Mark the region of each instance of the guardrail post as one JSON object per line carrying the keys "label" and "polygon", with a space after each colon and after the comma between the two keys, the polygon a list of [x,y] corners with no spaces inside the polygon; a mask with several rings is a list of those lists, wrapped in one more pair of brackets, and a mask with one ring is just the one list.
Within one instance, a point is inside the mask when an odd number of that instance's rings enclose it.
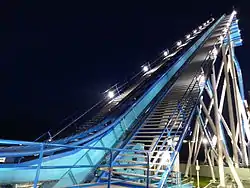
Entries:
{"label": "guardrail post", "polygon": [[111,177],[112,169],[112,165],[113,159],[112,161],[113,156],[112,151],[113,150],[109,149],[110,155],[109,168],[108,181],[108,188],[112,187],[111,186]]}
{"label": "guardrail post", "polygon": [[150,169],[149,171],[150,165],[150,161],[149,154],[150,153],[146,152],[147,158],[147,174],[146,187],[148,188],[149,186],[149,179]]}
{"label": "guardrail post", "polygon": [[41,146],[39,147],[41,147],[39,155],[38,164],[35,178],[34,182],[34,186],[32,187],[37,188],[38,180],[39,182],[40,169],[42,164],[43,154],[44,145],[42,143]]}

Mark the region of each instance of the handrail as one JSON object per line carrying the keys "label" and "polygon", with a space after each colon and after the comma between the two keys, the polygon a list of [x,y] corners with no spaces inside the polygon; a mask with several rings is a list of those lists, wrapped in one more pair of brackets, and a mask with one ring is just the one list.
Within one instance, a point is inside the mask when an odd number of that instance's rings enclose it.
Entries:
{"label": "handrail", "polygon": [[[197,50],[200,45],[202,45],[204,36],[205,36],[205,39],[208,35],[208,33],[206,33],[203,37],[194,44],[182,57],[178,59],[178,61],[173,65],[176,65],[175,69],[179,69],[182,64],[193,54],[195,50]],[[38,161],[40,165],[42,164],[42,157],[45,151],[44,146],[57,147],[61,148],[82,149],[94,149],[99,150],[98,147],[92,147],[68,145],[57,144],[43,143],[42,142],[43,147],[44,148],[40,150],[39,159]],[[18,144],[27,145],[32,146],[30,145],[35,145],[39,147],[41,146],[41,143],[27,142],[15,142]],[[112,151],[119,151],[118,149],[113,149],[102,147],[101,146],[102,149],[100,150],[108,150],[106,151],[111,152],[110,154],[111,158],[110,160],[112,161]],[[133,110],[133,107],[131,107],[124,116],[119,118],[117,119],[116,123],[120,121],[121,120],[120,118],[124,118],[127,114]],[[169,71],[167,72],[161,76],[161,78],[157,80],[154,84],[154,86],[166,75]],[[37,171],[38,172],[37,177],[39,177],[39,172],[42,167],[43,169],[43,167],[38,165],[37,168],[38,168]],[[11,141],[7,143],[6,139],[5,142],[6,140],[5,144],[9,144],[13,145],[15,141]],[[149,169],[149,153],[146,153],[146,154],[148,158],[148,171]],[[111,130],[116,124],[115,123],[107,130]],[[143,99],[141,98],[136,102],[139,102]],[[127,150],[121,149],[120,151],[125,151]],[[76,164],[74,167],[74,164],[72,168],[77,167]],[[39,150],[34,152],[35,153],[39,152]],[[141,151],[137,150],[136,150],[137,153]],[[147,92],[142,95],[145,96]],[[93,167],[98,167],[95,165],[93,165]],[[147,178],[147,181],[149,181],[149,178]],[[0,140],[0,144],[1,142],[3,140]],[[132,151],[136,151],[134,150],[129,150]],[[149,90],[150,91],[152,88],[149,89]],[[149,176],[149,172],[148,175],[146,176]],[[112,173],[110,172],[109,172],[110,174]],[[40,158],[41,156],[41,160]]]}
{"label": "handrail", "polygon": [[[200,37],[202,38],[196,42],[181,58],[180,56],[179,60],[174,64],[177,65],[178,70],[180,65],[180,63],[178,66],[178,63],[182,62],[182,65],[192,54],[203,42],[203,38],[206,38],[208,34],[207,33],[202,36],[204,37]],[[140,102],[143,98],[153,87],[154,86],[160,82],[161,80],[170,70],[167,71],[167,72],[162,75],[160,79],[158,79],[150,89],[145,93],[144,94],[136,103],[129,108],[126,113],[122,115],[122,117],[117,118],[115,122],[113,122],[113,126],[109,127],[108,131],[114,130],[112,129],[115,127],[112,127],[121,121],[125,116],[126,118],[126,115],[132,111],[134,114],[134,106]],[[101,132],[105,132],[103,131],[105,130],[101,131]]]}
{"label": "handrail", "polygon": [[[82,144],[82,143],[98,137],[104,134],[109,131],[130,113],[137,104],[140,103],[147,93],[148,94],[152,89],[152,88],[156,86],[162,79],[165,76],[171,71],[169,70],[161,76],[149,89],[149,90],[144,93],[126,112],[115,120],[110,126],[103,129],[100,129],[95,135],[91,136],[90,136],[79,141],[77,141],[71,144],[72,145],[77,145]],[[204,39],[205,38],[207,37],[209,30],[204,34],[204,35],[183,54],[173,65],[176,69],[179,69],[183,63],[184,62],[189,58],[192,54],[202,43]],[[27,153],[27,155],[33,154],[35,152],[30,152],[29,151],[25,152],[22,152],[23,153]],[[48,149],[45,149],[45,151],[51,152],[53,152]],[[21,152],[20,153],[19,151],[18,155],[21,155]],[[57,150],[53,150],[54,152],[58,150],[57,148]],[[38,151],[34,151],[36,152]],[[59,149],[60,151],[60,148]]]}
{"label": "handrail", "polygon": [[[182,108],[179,110],[179,114],[181,114],[185,115],[183,112],[182,106],[179,104],[182,103],[186,99],[191,99],[189,98],[192,93],[193,90],[197,83],[199,86],[201,77],[198,81],[197,79],[197,75],[200,75],[201,71],[202,70],[197,70],[199,71],[196,71],[195,75],[192,80],[190,84],[182,98],[178,104],[178,105],[176,109],[177,110],[179,109],[178,107]],[[201,65],[201,69],[202,68],[204,64],[207,60],[207,56],[208,58],[210,54],[209,52],[205,57]],[[177,134],[179,129],[182,127],[182,122],[177,129],[173,137],[176,137]],[[188,101],[188,102],[183,104],[184,105],[189,106],[188,104],[191,102],[191,104],[195,104],[197,101]],[[190,119],[187,118],[183,118],[183,123],[184,123]],[[201,88],[199,87],[197,88],[199,88],[198,97],[201,92]],[[172,130],[173,126],[172,126],[168,134],[169,136]],[[160,149],[158,150],[162,150],[164,147],[163,142],[162,145]],[[170,147],[169,145],[169,147],[164,151],[169,151]],[[156,174],[158,173],[159,169],[158,169]],[[216,41],[214,44],[215,44],[218,42]],[[191,85],[192,87],[190,90]],[[193,83],[193,87],[192,85]],[[186,98],[185,96],[186,94]],[[191,105],[190,106],[192,107]]]}
{"label": "handrail", "polygon": [[[206,35],[206,37],[202,36],[205,38],[208,37],[208,36],[210,33],[215,27],[224,16],[222,16],[214,25],[214,26],[209,29],[205,35]],[[192,83],[194,79],[193,79],[188,87],[188,88],[180,100],[179,100],[178,105],[178,107],[181,100],[181,103],[183,99]],[[174,113],[178,112],[178,108],[177,107],[173,113],[172,112],[171,118],[172,120],[172,117],[176,114]],[[160,136],[155,144],[156,145],[159,143],[160,139],[160,137],[165,133],[162,133],[161,136]],[[199,41],[199,40],[194,44],[195,46]],[[166,125],[164,129],[165,132],[165,128],[168,126]],[[169,130],[172,131],[172,128]],[[154,146],[152,150],[155,148]],[[204,40],[203,38],[202,41]],[[205,57],[205,59],[204,62],[206,59]],[[196,74],[198,74],[197,72]]]}
{"label": "handrail", "polygon": [[[4,167],[17,169],[15,168],[19,167],[27,169],[36,169],[36,175],[34,181],[34,187],[37,187],[37,185],[39,181],[40,170],[43,169],[51,169],[70,168],[68,169],[77,168],[83,168],[96,167],[94,168],[108,167],[109,174],[108,175],[108,181],[107,183],[109,188],[111,185],[111,179],[112,167],[114,167],[113,163],[112,165],[113,159],[113,152],[133,152],[146,154],[147,161],[146,165],[145,163],[137,164],[138,165],[147,167],[147,175],[146,180],[147,178],[146,184],[148,188],[149,184],[149,162],[150,164],[149,156],[150,158],[149,152],[145,151],[138,150],[124,149],[109,148],[101,147],[81,146],[72,146],[68,145],[56,144],[33,142],[20,141],[4,140],[0,139],[0,144],[5,144],[7,145],[11,143],[13,145],[25,145],[29,146],[32,145],[36,145],[40,147],[39,158],[39,160],[37,160],[37,166],[31,165],[4,165],[5,166]],[[108,151],[109,155],[109,164],[107,165],[100,165],[102,164],[96,165],[66,165],[48,166],[44,166],[42,165],[42,161],[44,153],[43,150],[46,146],[57,147],[61,147],[71,149],[82,149],[95,150],[99,150]],[[120,166],[122,167],[124,165],[117,165],[116,163],[115,167]],[[131,166],[128,164],[126,164],[126,166]],[[135,164],[131,164],[132,167]],[[3,166],[2,164],[0,167]],[[98,183],[95,184],[98,185]]]}
{"label": "handrail", "polygon": [[[183,96],[177,104],[177,108],[175,110],[172,114],[168,123],[165,127],[162,133],[158,139],[159,140],[160,140],[166,131],[168,126],[169,127],[171,123],[172,125],[172,126],[170,130],[168,130],[168,136],[169,138],[172,132],[174,127],[173,124],[178,120],[178,116],[183,115],[185,116],[181,119],[183,119],[183,123],[180,123],[176,131],[175,132],[174,136],[171,137],[175,138],[178,132],[182,126],[182,125],[186,120],[186,119],[185,115],[184,110],[181,105],[181,104],[186,98],[190,96],[196,83],[198,82],[199,85],[199,83],[197,80],[197,73],[192,80],[189,86]],[[162,143],[160,148],[159,151],[162,151],[164,148],[167,141],[166,138],[163,143]],[[161,166],[160,166],[157,168],[157,172],[155,174],[157,175]],[[165,148],[165,151],[169,151],[170,147],[169,145],[166,150]],[[155,149],[159,142],[157,142],[154,147],[154,149]],[[153,160],[157,160],[159,157],[159,155],[157,154],[158,156]],[[182,105],[186,105],[189,103],[184,103],[186,104],[182,104]],[[171,120],[175,117],[175,119],[174,121]],[[176,115],[176,114],[177,111],[177,117],[174,116]],[[191,85],[193,87],[190,89]],[[192,84],[195,83],[194,85]],[[188,95],[187,93],[188,91]]]}
{"label": "handrail", "polygon": [[[168,168],[165,170],[165,174],[164,172],[163,177],[161,181],[160,182],[159,187],[160,187],[162,188],[165,183],[166,178],[170,170],[170,168]],[[216,27],[225,16],[223,16],[225,15],[221,16],[221,18],[216,22],[212,28],[209,28],[212,30]],[[209,55],[208,53],[205,59],[202,63],[201,68],[204,64],[204,63]],[[176,157],[176,152],[174,152],[174,154],[172,158],[173,159]],[[177,148],[179,147],[180,139],[178,142]],[[217,40],[216,42],[212,45],[216,45],[217,44]],[[171,167],[173,163],[173,160],[171,164],[170,167]],[[186,126],[185,130],[187,128]],[[182,138],[183,140],[183,135]]]}
{"label": "handrail", "polygon": [[[89,109],[82,114],[74,120],[73,121],[69,123],[55,134],[51,137],[53,138],[55,137],[62,132],[72,125],[77,121],[87,114],[90,111],[102,102],[105,100],[102,100],[100,101],[95,104]],[[126,81],[126,82],[119,86],[118,87],[116,83],[115,85],[119,91],[123,90],[121,89],[128,85],[130,81],[134,80],[136,78],[142,73],[143,73],[143,70],[140,71],[133,76],[132,77],[129,81]],[[159,61],[163,59],[162,55],[158,57],[153,61],[153,62],[148,65],[150,66],[154,65],[157,66],[160,64],[156,64],[158,60]],[[196,34],[192,39],[198,36]],[[212,23],[209,23],[206,27],[210,25]],[[114,87],[113,85],[110,89],[113,87]],[[107,92],[109,90],[108,88]]]}

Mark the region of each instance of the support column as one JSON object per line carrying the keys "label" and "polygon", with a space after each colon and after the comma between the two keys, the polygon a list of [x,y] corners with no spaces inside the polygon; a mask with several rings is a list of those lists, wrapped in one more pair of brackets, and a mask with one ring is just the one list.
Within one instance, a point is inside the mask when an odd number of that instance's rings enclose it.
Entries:
{"label": "support column", "polygon": [[215,159],[215,155],[213,151],[211,151],[211,162],[212,166],[215,166],[215,161],[214,163]]}
{"label": "support column", "polygon": [[180,177],[181,179],[180,172],[180,166],[179,155],[179,151],[178,154],[177,153],[175,161],[173,165],[173,170],[176,174],[176,183],[179,184],[180,184],[181,180]]}
{"label": "support column", "polygon": [[226,81],[227,86],[226,89],[227,97],[228,107],[229,119],[230,127],[232,135],[232,140],[233,156],[233,160],[236,168],[240,167],[239,166],[238,160],[237,147],[236,137],[235,130],[234,117],[233,110],[232,97],[230,87],[231,89],[230,82],[228,72],[228,63],[226,55],[226,51],[225,46],[222,46],[222,50],[224,66],[224,73]]}
{"label": "support column", "polygon": [[214,166],[211,161],[210,154],[209,155],[210,151],[208,150],[205,154],[207,157],[211,172],[211,174],[213,182],[215,182],[216,181],[213,167]]}
{"label": "support column", "polygon": [[194,154],[198,153],[197,152],[198,145],[199,137],[200,134],[199,133],[200,128],[199,125],[199,119],[197,119],[198,121],[197,120],[198,128],[196,132],[195,139],[195,140]]}
{"label": "support column", "polygon": [[[204,133],[201,127],[202,126],[199,126],[199,130],[200,129],[201,129],[200,133],[201,133],[199,137],[201,139],[197,139],[198,145],[197,146],[197,150],[194,154],[193,163],[194,166],[196,161],[201,147],[202,141],[204,137]],[[200,125],[200,123],[199,121],[199,125]],[[200,118],[199,120],[200,121]]]}
{"label": "support column", "polygon": [[204,155],[205,158],[203,163],[206,164],[208,159],[206,154],[208,150],[207,147],[207,143],[203,143],[204,147],[204,149],[205,157]]}
{"label": "support column", "polygon": [[217,139],[218,155],[218,163],[219,173],[220,185],[221,187],[225,187],[225,179],[224,172],[223,157],[222,138],[222,134],[220,126],[220,120],[218,108],[218,102],[216,86],[215,69],[213,64],[211,79],[212,77],[212,84],[214,99],[214,110],[215,122],[217,135]]}
{"label": "support column", "polygon": [[240,144],[243,155],[242,162],[244,163],[242,164],[248,166],[248,159],[247,154],[245,141],[245,137],[242,124],[242,120],[240,110],[238,105],[238,101],[242,99],[240,99],[238,98],[237,91],[238,86],[237,84],[237,80],[234,63],[232,51],[232,46],[229,32],[228,34],[229,42],[229,62],[231,66],[231,70],[233,83],[234,98],[236,111],[237,121],[239,128],[240,133],[239,131],[240,142],[241,140]]}
{"label": "support column", "polygon": [[198,116],[197,116],[194,130],[192,138],[191,143],[189,141],[189,155],[186,168],[184,177],[186,177],[187,179],[189,171],[191,164],[191,162],[193,154],[194,143],[196,138],[196,133],[199,125],[198,122]]}

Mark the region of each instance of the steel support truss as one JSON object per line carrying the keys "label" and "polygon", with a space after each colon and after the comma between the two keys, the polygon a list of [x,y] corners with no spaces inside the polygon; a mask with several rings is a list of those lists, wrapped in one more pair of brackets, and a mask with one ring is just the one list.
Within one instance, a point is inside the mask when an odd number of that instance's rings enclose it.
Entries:
{"label": "steel support truss", "polygon": [[[185,173],[185,176],[188,177],[191,164],[194,165],[200,151],[204,147],[205,161],[210,166],[212,179],[215,181],[214,166],[218,166],[220,187],[225,187],[226,182],[225,181],[224,167],[226,166],[230,168],[232,176],[239,187],[243,187],[239,177],[236,171],[236,168],[249,166],[249,149],[248,147],[250,138],[249,121],[250,116],[247,110],[248,106],[239,87],[241,76],[239,73],[234,53],[233,44],[234,43],[230,42],[219,46],[221,56],[218,56],[216,63],[213,63],[209,76],[207,79],[204,92],[199,101],[199,105],[197,107],[197,114],[192,139],[189,143],[189,155]],[[226,37],[230,38],[230,33],[226,33]],[[204,138],[206,142],[203,143]]]}

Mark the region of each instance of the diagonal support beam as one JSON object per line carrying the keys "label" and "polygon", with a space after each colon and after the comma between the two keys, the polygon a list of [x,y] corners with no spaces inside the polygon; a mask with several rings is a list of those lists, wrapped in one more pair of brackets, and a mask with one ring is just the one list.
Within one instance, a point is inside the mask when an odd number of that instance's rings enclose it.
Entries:
{"label": "diagonal support beam", "polygon": [[[230,71],[232,76],[232,80],[233,86],[234,97],[236,112],[237,122],[239,125],[239,133],[240,143],[241,149],[243,153],[243,165],[249,166],[248,165],[248,160],[246,148],[244,132],[242,122],[242,120],[239,108],[238,101],[242,99],[240,99],[238,98],[237,91],[238,86],[237,81],[237,77],[236,75],[234,63],[233,64],[232,44],[233,43],[229,42],[229,50],[228,61],[230,64],[231,69]],[[228,38],[230,39],[230,33],[228,33]],[[228,40],[230,41],[232,40]]]}
{"label": "diagonal support beam", "polygon": [[225,177],[224,170],[223,157],[223,153],[222,146],[223,148],[222,131],[220,125],[220,120],[218,107],[218,103],[217,92],[216,85],[215,70],[214,65],[213,65],[211,77],[212,79],[212,85],[214,97],[214,114],[216,129],[217,135],[217,139],[218,157],[218,162],[219,172],[220,186],[225,187]]}
{"label": "diagonal support beam", "polygon": [[228,110],[229,118],[230,128],[232,133],[233,157],[234,162],[236,169],[239,166],[237,150],[237,144],[235,130],[235,126],[234,122],[235,122],[234,118],[233,107],[232,100],[232,96],[230,88],[229,72],[229,68],[227,59],[226,54],[228,47],[226,50],[226,46],[223,46],[222,49],[223,58],[223,62],[225,62],[224,69],[224,73],[227,85],[226,91],[227,95]]}

